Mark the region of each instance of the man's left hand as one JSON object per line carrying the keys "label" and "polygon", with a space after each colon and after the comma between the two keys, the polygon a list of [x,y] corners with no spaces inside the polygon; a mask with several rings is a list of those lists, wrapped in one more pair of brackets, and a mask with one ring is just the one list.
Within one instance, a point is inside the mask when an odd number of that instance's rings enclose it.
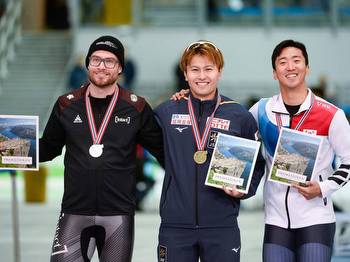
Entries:
{"label": "man's left hand", "polygon": [[230,187],[223,186],[223,190],[224,190],[226,194],[230,195],[231,197],[240,198],[244,196],[244,193],[242,193],[238,191],[237,191],[236,187],[228,188]]}
{"label": "man's left hand", "polygon": [[320,187],[318,183],[319,182],[313,181],[308,181],[310,182],[306,182],[306,186],[302,186],[293,182],[292,187],[297,189],[300,194],[301,194],[308,200],[312,199],[316,197],[322,197],[322,195]]}

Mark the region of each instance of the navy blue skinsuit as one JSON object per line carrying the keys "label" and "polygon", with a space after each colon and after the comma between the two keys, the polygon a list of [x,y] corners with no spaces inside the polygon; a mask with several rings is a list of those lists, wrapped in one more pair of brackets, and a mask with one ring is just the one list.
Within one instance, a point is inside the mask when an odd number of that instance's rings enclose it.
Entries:
{"label": "navy blue skinsuit", "polygon": [[[202,262],[208,261],[212,262],[217,261],[239,261],[240,247],[240,237],[237,218],[239,212],[240,200],[229,196],[221,189],[210,187],[205,185],[206,176],[217,134],[223,133],[255,140],[255,134],[257,130],[256,123],[251,114],[239,104],[226,97],[221,96],[222,101],[216,112],[206,145],[208,157],[204,164],[196,164],[193,159],[193,155],[197,148],[189,118],[187,98],[176,101],[167,101],[156,108],[155,113],[163,132],[165,159],[165,176],[160,205],[161,226],[159,234],[158,261],[185,262],[198,261],[199,256]],[[191,99],[201,135],[202,135],[206,121],[213,111],[215,107],[217,99],[205,101],[197,100],[191,94]],[[264,172],[264,161],[259,153],[248,195],[244,199],[254,195]]]}

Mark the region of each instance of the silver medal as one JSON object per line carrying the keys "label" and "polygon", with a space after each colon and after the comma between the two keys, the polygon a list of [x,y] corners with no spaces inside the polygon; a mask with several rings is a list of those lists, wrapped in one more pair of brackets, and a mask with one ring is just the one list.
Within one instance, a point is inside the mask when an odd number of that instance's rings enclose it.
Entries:
{"label": "silver medal", "polygon": [[90,145],[89,152],[89,153],[92,157],[97,158],[101,156],[103,152],[103,144],[95,144],[91,146]]}

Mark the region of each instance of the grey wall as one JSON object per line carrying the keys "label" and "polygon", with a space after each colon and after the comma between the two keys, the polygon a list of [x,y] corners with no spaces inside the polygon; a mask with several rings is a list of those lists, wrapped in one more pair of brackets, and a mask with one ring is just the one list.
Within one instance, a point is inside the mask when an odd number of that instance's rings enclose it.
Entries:
{"label": "grey wall", "polygon": [[136,61],[139,70],[136,85],[136,93],[152,98],[162,94],[166,96],[172,90],[174,78],[173,68],[183,50],[188,44],[199,39],[206,39],[214,42],[223,52],[225,60],[224,72],[219,86],[222,92],[238,100],[244,100],[250,95],[267,96],[278,91],[277,83],[273,79],[270,58],[272,51],[276,44],[285,39],[293,39],[303,42],[308,49],[311,71],[308,81],[309,85],[316,84],[321,73],[327,75],[331,92],[347,92],[345,87],[350,87],[350,70],[349,66],[350,60],[350,29],[340,29],[336,35],[329,28],[311,29],[277,29],[267,32],[262,29],[247,28],[243,29],[221,28],[211,27],[202,29],[194,28],[143,28],[135,29],[124,27],[107,29],[103,28],[87,29],[80,30],[76,36],[75,52],[85,54],[91,42],[97,37],[104,34],[111,34],[117,37],[127,46],[129,55]]}

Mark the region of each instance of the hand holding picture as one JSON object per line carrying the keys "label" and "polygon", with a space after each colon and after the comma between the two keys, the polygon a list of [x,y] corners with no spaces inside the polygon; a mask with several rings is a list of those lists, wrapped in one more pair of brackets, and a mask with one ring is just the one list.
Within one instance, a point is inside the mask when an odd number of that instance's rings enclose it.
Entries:
{"label": "hand holding picture", "polygon": [[245,194],[241,192],[237,191],[236,186],[230,187],[222,186],[224,187],[222,187],[226,194],[230,195],[231,197],[238,198],[242,198]]}
{"label": "hand holding picture", "polygon": [[322,196],[320,187],[318,183],[319,182],[313,181],[308,181],[310,182],[306,182],[306,186],[300,186],[300,185],[296,183],[292,183],[292,187],[297,189],[300,194],[301,194],[308,200],[312,199],[319,196],[320,197]]}

